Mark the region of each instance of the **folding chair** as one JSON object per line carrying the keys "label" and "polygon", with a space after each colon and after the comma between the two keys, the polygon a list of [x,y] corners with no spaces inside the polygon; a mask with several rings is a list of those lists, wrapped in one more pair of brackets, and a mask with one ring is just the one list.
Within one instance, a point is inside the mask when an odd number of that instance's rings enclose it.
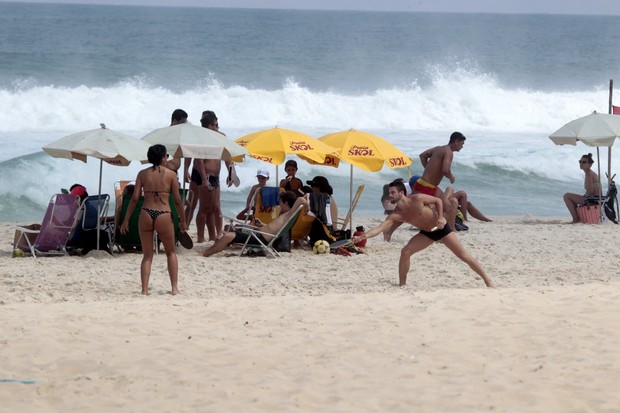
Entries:
{"label": "folding chair", "polygon": [[[77,225],[78,221],[80,205],[76,196],[69,194],[56,194],[51,197],[50,201],[39,230],[35,230],[20,226],[16,226],[16,231],[20,233],[15,243],[15,247],[29,252],[36,258],[37,254],[42,255],[68,255],[66,247],[70,234]],[[37,234],[34,243],[31,242],[29,235]],[[26,250],[22,240],[26,240],[27,250]]]}
{"label": "folding chair", "polygon": [[[106,226],[106,220],[109,204],[110,195],[106,194],[94,195],[89,196],[84,199],[80,208],[79,219],[79,223],[75,228],[68,241],[67,246],[74,250],[82,249],[86,252],[97,248],[101,249],[102,244],[111,254],[112,234],[112,229]],[[103,239],[102,235],[106,236]]]}
{"label": "folding chair", "polygon": [[[254,227],[241,227],[240,230],[244,233],[249,235],[239,254],[241,255],[249,249],[252,248],[260,248],[266,251],[274,258],[282,256],[275,250],[274,245],[277,239],[283,235],[289,232],[302,211],[303,207],[301,204],[289,217],[280,230],[274,235],[260,231]],[[264,237],[272,237],[270,241],[266,242]]]}

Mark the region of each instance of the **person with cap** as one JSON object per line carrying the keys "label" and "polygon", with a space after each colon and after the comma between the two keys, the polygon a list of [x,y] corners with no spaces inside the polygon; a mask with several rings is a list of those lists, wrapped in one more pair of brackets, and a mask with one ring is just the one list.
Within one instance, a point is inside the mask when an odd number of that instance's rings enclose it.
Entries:
{"label": "person with cap", "polygon": [[239,220],[245,221],[250,219],[254,215],[254,211],[250,209],[252,209],[252,203],[255,197],[256,192],[260,189],[266,186],[270,176],[268,170],[260,168],[262,169],[258,169],[256,176],[258,183],[252,187],[246,201],[246,207],[235,217]]}
{"label": "person with cap", "polygon": [[[333,228],[333,224],[337,222],[338,211],[336,203],[333,197],[333,190],[327,178],[323,176],[315,176],[312,180],[308,180],[307,183],[313,191],[310,194],[310,207],[311,213],[315,214],[320,220],[332,230]],[[325,205],[324,209],[321,207]]]}
{"label": "person with cap", "polygon": [[86,189],[83,185],[75,183],[70,187],[69,192],[71,194],[77,197],[80,204],[81,204],[83,200],[89,196],[89,195]]}

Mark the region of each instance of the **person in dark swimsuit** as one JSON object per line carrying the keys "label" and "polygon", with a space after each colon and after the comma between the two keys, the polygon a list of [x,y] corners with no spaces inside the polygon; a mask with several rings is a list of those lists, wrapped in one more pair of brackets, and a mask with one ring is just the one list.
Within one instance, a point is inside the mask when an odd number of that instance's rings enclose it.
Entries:
{"label": "person in dark swimsuit", "polygon": [[155,230],[164,246],[173,295],[178,293],[178,264],[176,251],[174,227],[169,202],[169,194],[173,194],[174,202],[180,217],[179,227],[182,231],[186,231],[185,217],[179,192],[179,185],[176,173],[166,167],[168,155],[165,145],[154,145],[149,148],[147,155],[149,162],[154,165],[139,172],[135,181],[135,187],[122,224],[120,230],[123,235],[128,231],[130,218],[142,193],[144,194],[144,203],[139,218],[139,228],[143,257],[140,269],[143,296],[149,294],[149,281],[153,256],[153,243]]}
{"label": "person in dark swimsuit", "polygon": [[394,230],[403,223],[408,223],[420,229],[419,233],[413,236],[401,251],[399,266],[399,286],[405,286],[410,266],[410,259],[413,254],[423,250],[436,242],[441,242],[460,259],[480,276],[488,287],[495,287],[493,281],[489,278],[481,264],[467,252],[458,239],[457,235],[446,224],[446,220],[443,216],[443,203],[440,198],[420,193],[409,196],[404,195],[405,191],[404,182],[396,180],[389,184],[389,196],[396,207],[383,223],[361,235],[354,237],[352,242],[356,243],[384,232],[385,239],[389,241]]}

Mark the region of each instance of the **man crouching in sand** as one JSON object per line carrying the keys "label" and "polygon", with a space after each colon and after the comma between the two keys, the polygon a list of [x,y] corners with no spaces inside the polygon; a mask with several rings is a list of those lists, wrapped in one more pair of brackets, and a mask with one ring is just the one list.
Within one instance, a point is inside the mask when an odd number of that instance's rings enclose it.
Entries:
{"label": "man crouching in sand", "polygon": [[[275,235],[285,225],[291,215],[302,205],[306,207],[306,210],[309,210],[308,203],[305,197],[298,197],[293,191],[287,191],[280,194],[280,213],[276,219],[270,223],[264,224],[258,222],[258,228],[261,232]],[[227,247],[233,243],[244,244],[250,235],[239,230],[235,231],[225,232],[223,236],[215,241],[213,245],[203,251],[202,255],[206,257],[222,251]],[[265,244],[273,238],[265,234],[263,240]]]}
{"label": "man crouching in sand", "polygon": [[480,263],[464,249],[457,236],[446,224],[446,220],[443,216],[443,205],[441,199],[426,194],[416,194],[406,197],[404,184],[399,181],[394,181],[389,184],[389,196],[392,203],[397,204],[395,209],[382,224],[370,230],[364,234],[353,238],[354,243],[373,237],[381,233],[385,233],[385,239],[389,240],[393,231],[403,223],[408,223],[420,229],[419,233],[412,237],[402,250],[399,263],[399,286],[405,286],[410,267],[410,257],[417,252],[423,250],[435,242],[440,241],[483,279],[487,287],[495,287],[494,283],[487,275]]}

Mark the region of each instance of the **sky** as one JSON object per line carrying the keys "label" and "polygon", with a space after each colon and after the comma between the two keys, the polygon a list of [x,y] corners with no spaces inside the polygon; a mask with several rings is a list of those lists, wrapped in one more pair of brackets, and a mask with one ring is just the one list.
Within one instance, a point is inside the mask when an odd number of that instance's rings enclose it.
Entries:
{"label": "sky", "polygon": [[[67,3],[125,5],[174,6],[203,7],[256,8],[342,10],[393,11],[432,12],[506,13],[562,14],[605,15],[620,15],[620,0],[515,0],[511,1],[501,0],[10,0],[10,2]],[[9,2],[6,0],[0,0],[0,2]]]}

